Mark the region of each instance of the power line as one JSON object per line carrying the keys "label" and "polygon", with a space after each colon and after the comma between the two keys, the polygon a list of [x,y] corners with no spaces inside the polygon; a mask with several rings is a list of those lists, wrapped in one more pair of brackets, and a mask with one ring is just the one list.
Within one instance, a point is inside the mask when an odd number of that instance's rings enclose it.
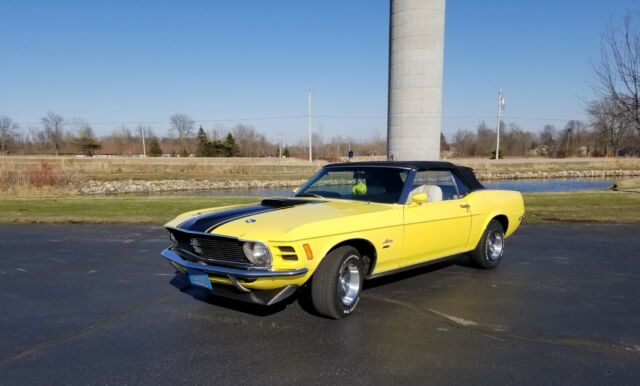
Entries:
{"label": "power line", "polygon": [[[295,116],[284,116],[262,117],[236,118],[220,119],[216,119],[194,120],[194,123],[205,123],[226,122],[249,121],[272,120],[299,119],[306,118],[306,115],[297,115]],[[133,125],[140,124],[168,124],[169,120],[163,121],[142,121],[139,120],[135,121],[102,121],[86,122],[92,125],[117,125],[121,124],[124,125],[129,124]],[[41,120],[36,122],[16,122],[19,124],[26,124],[24,125],[32,124],[34,125],[41,124]]]}
{"label": "power line", "polygon": [[[207,123],[230,122],[278,120],[303,119],[308,119],[308,115],[303,115],[276,116],[266,117],[248,117],[238,118],[210,119],[194,120],[194,123]],[[150,121],[139,120],[135,121],[83,121],[93,126],[108,125],[140,125],[138,124],[150,125],[169,124],[168,120],[164,121]],[[313,117],[317,119],[342,119],[365,120],[387,119],[387,116],[347,115],[314,115]],[[505,115],[504,120],[525,120],[548,121],[568,121],[576,118],[544,117],[518,116],[513,116]],[[491,119],[496,117],[492,115],[452,115],[450,116],[442,116],[442,120],[461,119]],[[15,121],[21,125],[40,125],[42,121]]]}

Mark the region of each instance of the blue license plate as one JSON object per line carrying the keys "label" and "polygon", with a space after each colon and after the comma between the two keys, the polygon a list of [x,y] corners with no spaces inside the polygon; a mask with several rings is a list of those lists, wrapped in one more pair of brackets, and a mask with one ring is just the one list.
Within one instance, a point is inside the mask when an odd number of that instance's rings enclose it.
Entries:
{"label": "blue license plate", "polygon": [[187,272],[189,281],[193,286],[197,286],[205,288],[212,290],[212,286],[207,274],[201,271],[189,268]]}

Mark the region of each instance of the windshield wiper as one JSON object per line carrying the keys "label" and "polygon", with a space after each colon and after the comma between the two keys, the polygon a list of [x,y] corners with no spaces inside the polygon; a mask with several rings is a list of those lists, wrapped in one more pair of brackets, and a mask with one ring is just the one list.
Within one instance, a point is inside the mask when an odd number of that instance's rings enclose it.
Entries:
{"label": "windshield wiper", "polygon": [[323,197],[320,195],[313,193],[299,193],[301,194],[296,194],[296,197],[313,197],[322,199]]}

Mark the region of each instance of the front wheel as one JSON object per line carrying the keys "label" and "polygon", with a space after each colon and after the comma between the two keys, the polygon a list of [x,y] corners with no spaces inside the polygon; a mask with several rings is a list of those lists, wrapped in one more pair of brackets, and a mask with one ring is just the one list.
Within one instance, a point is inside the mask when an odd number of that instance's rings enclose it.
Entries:
{"label": "front wheel", "polygon": [[311,284],[311,300],[316,311],[322,315],[334,319],[340,319],[346,317],[354,311],[359,300],[362,289],[364,276],[364,268],[360,254],[356,249],[350,246],[342,246],[330,252],[322,261],[313,276]]}
{"label": "front wheel", "polygon": [[469,253],[472,262],[480,268],[489,269],[495,268],[500,262],[502,258],[504,250],[504,230],[501,224],[496,220],[492,220],[488,225],[483,234],[475,250]]}

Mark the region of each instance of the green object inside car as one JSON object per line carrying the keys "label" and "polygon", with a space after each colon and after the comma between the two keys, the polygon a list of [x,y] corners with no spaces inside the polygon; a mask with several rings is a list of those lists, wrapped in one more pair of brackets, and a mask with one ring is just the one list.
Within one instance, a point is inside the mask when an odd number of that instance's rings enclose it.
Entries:
{"label": "green object inside car", "polygon": [[353,195],[363,195],[367,193],[367,187],[365,183],[361,181],[359,181],[353,186],[352,191]]}

